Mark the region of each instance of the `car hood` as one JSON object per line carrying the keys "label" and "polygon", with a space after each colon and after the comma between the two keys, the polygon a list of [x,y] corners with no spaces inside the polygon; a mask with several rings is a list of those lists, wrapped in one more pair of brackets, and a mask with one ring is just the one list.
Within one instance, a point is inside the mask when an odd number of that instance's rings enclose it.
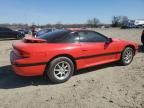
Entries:
{"label": "car hood", "polygon": [[130,41],[121,39],[113,38],[111,39],[115,42],[124,42],[136,44],[135,42]]}

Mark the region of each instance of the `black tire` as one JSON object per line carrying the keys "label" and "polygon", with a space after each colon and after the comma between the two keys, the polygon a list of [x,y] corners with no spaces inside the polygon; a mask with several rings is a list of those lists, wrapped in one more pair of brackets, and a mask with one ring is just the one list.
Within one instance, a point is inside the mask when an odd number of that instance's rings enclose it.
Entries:
{"label": "black tire", "polygon": [[[120,64],[124,66],[131,64],[132,60],[133,62],[134,53],[134,49],[130,47],[126,47],[122,53],[121,55]],[[130,58],[129,56],[129,60],[125,60],[127,51],[130,51],[132,55],[131,56]]]}
{"label": "black tire", "polygon": [[[51,82],[56,83],[61,83],[65,82],[70,79],[71,75],[72,76],[74,72],[74,65],[72,61],[70,61],[72,60],[66,57],[59,57],[51,61],[49,65],[46,70],[46,74],[51,81]],[[59,66],[64,64],[61,63],[65,63],[65,67],[67,66],[69,71],[65,72],[67,71],[60,71],[61,69],[57,69],[55,68],[60,68]],[[63,68],[62,70],[66,70],[66,68],[65,69],[62,65],[61,68]],[[58,70],[59,70],[59,71],[55,71]],[[61,80],[60,78],[61,76]]]}
{"label": "black tire", "polygon": [[18,35],[17,33],[16,39],[19,40],[23,39],[25,36],[25,34],[19,33]]}
{"label": "black tire", "polygon": [[141,41],[144,46],[144,35],[141,36]]}

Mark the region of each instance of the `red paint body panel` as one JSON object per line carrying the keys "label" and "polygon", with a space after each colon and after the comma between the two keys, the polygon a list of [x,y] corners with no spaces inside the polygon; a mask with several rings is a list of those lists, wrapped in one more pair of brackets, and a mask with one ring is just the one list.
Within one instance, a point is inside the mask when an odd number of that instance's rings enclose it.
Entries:
{"label": "red paint body panel", "polygon": [[32,66],[22,67],[18,67],[14,65],[12,65],[13,70],[15,71],[17,75],[24,76],[38,76],[43,75],[43,73],[45,70],[45,65]]}
{"label": "red paint body panel", "polygon": [[[118,46],[114,45],[115,43],[108,44],[102,43],[82,43],[81,45],[81,49],[82,49],[84,53],[82,53],[82,56],[86,56],[97,55],[101,55],[114,52],[118,52],[117,47]],[[86,67],[93,66],[99,64],[101,64],[106,63],[110,61],[114,61],[117,60],[117,54],[113,54],[113,55],[106,56],[108,55],[93,57],[84,59],[84,61],[82,61],[86,64],[84,64],[84,68]],[[96,47],[93,47],[94,46]]]}
{"label": "red paint body panel", "polygon": [[72,57],[75,60],[76,64],[77,70],[88,67],[106,63],[112,62],[120,60],[121,53],[124,49],[126,46],[130,45],[134,47],[135,49],[139,49],[138,48],[137,44],[133,43],[134,42],[125,41],[117,39],[113,39],[113,42],[109,43],[58,43],[60,44],[56,43],[25,43],[21,40],[22,41],[15,41],[13,44],[14,49],[24,53],[29,57],[20,57],[13,51],[10,56],[12,65],[13,68],[16,73],[16,74],[24,76],[30,76],[43,75],[44,72],[46,67],[47,63],[55,57],[61,55],[68,55]]}

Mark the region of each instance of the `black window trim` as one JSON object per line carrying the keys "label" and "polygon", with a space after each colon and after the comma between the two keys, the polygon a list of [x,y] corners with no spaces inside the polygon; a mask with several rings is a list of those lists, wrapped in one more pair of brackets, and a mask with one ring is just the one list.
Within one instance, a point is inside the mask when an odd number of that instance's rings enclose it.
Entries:
{"label": "black window trim", "polygon": [[[98,34],[104,38],[107,40],[105,41],[108,41],[108,37],[98,32],[90,30],[82,30],[74,31],[68,30],[69,32],[64,35],[64,36],[70,33],[74,33],[85,32],[92,32]],[[50,43],[56,43],[54,44],[58,43],[57,44],[61,43],[62,44],[63,43],[64,44],[68,43],[67,44],[71,43],[75,44],[73,43],[106,43],[104,42],[81,42],[80,40],[80,36],[78,35],[79,38],[78,41],[74,42],[47,42]]]}

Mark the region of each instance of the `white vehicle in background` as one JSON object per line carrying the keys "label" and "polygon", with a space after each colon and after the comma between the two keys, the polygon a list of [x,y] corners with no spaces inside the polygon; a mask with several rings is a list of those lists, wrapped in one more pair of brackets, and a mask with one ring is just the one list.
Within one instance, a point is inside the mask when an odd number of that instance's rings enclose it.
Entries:
{"label": "white vehicle in background", "polygon": [[122,25],[124,26],[120,27],[124,29],[129,28],[144,28],[144,19],[139,19],[137,20],[129,20]]}
{"label": "white vehicle in background", "polygon": [[144,19],[140,20],[135,20],[134,24],[137,26],[140,25],[144,25]]}
{"label": "white vehicle in background", "polygon": [[144,28],[144,19],[139,19],[141,20],[135,20],[134,24],[136,27],[137,28]]}

